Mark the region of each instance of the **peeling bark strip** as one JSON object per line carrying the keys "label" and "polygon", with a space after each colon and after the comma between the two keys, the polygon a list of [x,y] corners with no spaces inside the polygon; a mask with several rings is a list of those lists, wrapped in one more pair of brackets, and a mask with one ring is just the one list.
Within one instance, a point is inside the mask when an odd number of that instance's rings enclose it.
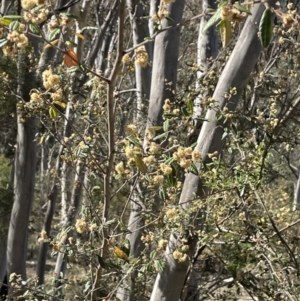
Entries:
{"label": "peeling bark strip", "polygon": [[[234,49],[223,71],[216,88],[213,97],[216,105],[221,111],[223,107],[227,106],[230,111],[234,111],[236,107],[242,91],[259,57],[262,47],[257,35],[258,31],[257,25],[259,22],[265,8],[263,4],[255,4],[252,10],[252,14],[247,20]],[[170,301],[179,300],[181,291],[185,280],[186,274],[189,264],[188,262],[180,263],[173,259],[172,253],[181,242],[175,235],[171,235],[169,243],[166,252],[166,258],[167,266],[165,270],[157,275],[150,301]],[[217,122],[215,110],[209,110],[206,115],[205,119],[209,121],[203,124],[198,140],[196,148],[201,152],[204,163],[209,162],[208,154],[217,151],[221,151],[224,141],[221,139],[223,134],[222,120]],[[179,203],[184,208],[189,207],[189,201],[195,198],[195,196],[204,196],[204,188],[200,177],[190,173],[185,180]],[[237,88],[237,94],[231,98],[229,103],[223,96],[233,87]],[[192,244],[189,249],[194,250],[194,246]]]}

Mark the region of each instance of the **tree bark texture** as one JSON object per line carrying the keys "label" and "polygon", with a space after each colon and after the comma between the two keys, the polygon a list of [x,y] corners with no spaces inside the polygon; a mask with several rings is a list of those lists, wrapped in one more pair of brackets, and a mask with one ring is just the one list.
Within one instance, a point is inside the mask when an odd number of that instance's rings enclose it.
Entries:
{"label": "tree bark texture", "polygon": [[26,278],[26,265],[27,245],[28,227],[30,212],[34,194],[36,157],[36,146],[35,139],[36,127],[34,117],[24,119],[21,112],[22,108],[18,108],[18,128],[17,145],[15,159],[14,193],[14,202],[10,222],[8,236],[7,259],[7,270],[8,278],[11,273],[20,274],[25,281]]}

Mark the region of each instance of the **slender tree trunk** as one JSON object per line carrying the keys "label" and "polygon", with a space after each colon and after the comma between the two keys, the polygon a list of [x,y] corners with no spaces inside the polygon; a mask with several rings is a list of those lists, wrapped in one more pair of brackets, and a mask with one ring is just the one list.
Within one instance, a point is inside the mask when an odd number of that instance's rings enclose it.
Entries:
{"label": "slender tree trunk", "polygon": [[150,0],[150,10],[149,15],[151,18],[149,20],[149,30],[150,36],[153,36],[154,32],[155,34],[155,29],[154,27],[155,23],[152,17],[153,16],[157,14],[157,12],[160,2],[160,0]]}
{"label": "slender tree trunk", "polygon": [[[12,209],[10,206],[7,208],[3,208],[3,206],[0,210],[1,217],[0,226],[1,227],[0,232],[0,282],[1,282],[4,282],[6,276],[7,264],[7,255],[6,257],[7,246],[8,228],[10,220],[11,210]],[[4,202],[8,204],[13,204],[13,195],[14,173],[14,165],[12,164],[11,168],[9,184],[7,186],[3,191],[4,196],[2,197],[2,201],[6,201]],[[5,291],[8,289],[6,287],[2,287],[1,283],[0,284],[0,291]]]}
{"label": "slender tree trunk", "polygon": [[[144,117],[143,108],[145,103],[145,99],[149,99],[151,83],[151,69],[149,64],[147,67],[142,67],[136,64],[135,65],[135,71],[136,87],[137,93],[136,91],[137,101],[136,99],[137,107],[137,111],[136,115],[137,119],[137,122]],[[127,0],[127,5],[129,10],[133,33],[133,45],[135,46],[144,41],[145,38],[149,36],[148,25],[142,17],[146,14],[145,13],[142,2],[141,4],[139,0]],[[147,54],[152,53],[152,43],[148,43],[146,46]]]}
{"label": "slender tree trunk", "polygon": [[293,211],[298,210],[300,209],[300,171],[298,171],[298,177],[296,185],[294,192],[294,196]]}
{"label": "slender tree trunk", "polygon": [[[33,73],[28,71],[28,61],[25,54],[21,52],[18,56],[18,88],[17,95],[24,101],[17,105],[17,139],[14,166],[14,201],[10,220],[7,243],[7,274],[8,280],[12,272],[21,275],[23,280],[26,280],[26,263],[28,236],[28,226],[30,213],[34,195],[36,163],[36,143],[35,141],[36,127],[35,117],[27,117],[24,112],[24,103],[29,101],[29,91],[35,86],[35,77]],[[8,301],[13,297],[9,294]],[[34,48],[37,42],[33,41]]]}
{"label": "slender tree trunk", "polygon": [[[76,171],[73,188],[72,190],[70,203],[65,221],[64,220],[63,231],[68,227],[73,225],[77,214],[80,203],[82,189],[82,185],[84,178],[84,168],[82,162],[79,160],[76,167]],[[54,271],[58,287],[61,286],[60,280],[64,278],[65,270],[66,266],[66,262],[64,259],[65,252],[65,247],[63,246],[58,255],[56,262],[55,271]],[[54,296],[50,301],[55,301],[56,299]],[[70,231],[67,235],[71,235]]]}
{"label": "slender tree trunk", "polygon": [[27,247],[28,225],[31,207],[34,193],[35,177],[36,155],[36,143],[34,142],[36,130],[35,121],[34,117],[24,119],[21,105],[18,109],[18,129],[17,146],[15,159],[14,202],[11,216],[8,236],[7,259],[7,272],[8,276],[14,273],[22,275],[22,279],[26,280],[26,263]]}
{"label": "slender tree trunk", "polygon": [[[200,79],[206,74],[209,64],[209,58],[216,58],[218,51],[218,36],[216,26],[211,26],[207,31],[203,32],[203,29],[211,16],[206,16],[201,18],[199,26],[198,38],[197,45],[197,65],[198,69],[197,73],[196,90],[200,90]],[[189,138],[193,138],[197,139],[201,128],[202,122],[199,118],[203,114],[201,104],[203,98],[207,96],[206,94],[197,96],[194,101],[194,110],[193,114],[194,124],[194,128],[189,134]],[[215,0],[204,0],[202,4],[202,11],[206,11],[208,8],[215,9],[217,5]],[[196,142],[190,139],[189,144]]]}
{"label": "slender tree trunk", "polygon": [[[210,16],[204,16],[200,21],[197,45],[197,65],[199,69],[197,75],[196,90],[200,89],[200,79],[206,74],[208,67],[208,60],[211,58],[216,58],[218,51],[218,38],[217,31],[215,26],[211,26],[206,32],[203,32],[203,29],[209,20]],[[188,143],[189,145],[193,144],[196,140],[201,130],[202,122],[199,118],[203,115],[201,104],[203,97],[207,97],[207,93],[204,95],[199,94],[194,101],[194,123],[193,121],[194,128],[189,135],[189,139]],[[185,300],[198,300],[198,291],[197,287],[198,283],[198,279],[200,278],[199,272],[191,267],[189,272],[189,276],[186,284],[185,285]],[[202,11],[205,11],[209,8],[216,9],[217,5],[215,0],[203,0],[202,7]]]}
{"label": "slender tree trunk", "polygon": [[[165,31],[157,36],[155,40],[153,59],[153,64],[151,86],[147,128],[156,125],[162,125],[162,121],[163,106],[166,99],[174,100],[174,95],[172,91],[175,90],[177,78],[177,64],[179,49],[180,28],[176,28],[174,29]],[[170,17],[175,21],[170,21],[166,19],[162,20],[162,29],[175,23],[176,24],[181,22],[185,1],[183,0],[178,0],[169,5]]]}
{"label": "slender tree trunk", "polygon": [[[262,14],[265,8],[263,4],[255,4],[252,10],[252,16],[248,17],[246,22],[234,49],[223,71],[215,90],[213,97],[217,108],[222,110],[226,105],[230,111],[235,110],[237,103],[247,81],[259,57],[262,48],[257,33],[258,27],[255,25],[259,23]],[[175,260],[172,255],[174,251],[180,244],[180,240],[175,233],[171,235],[166,252],[166,266],[165,270],[158,274],[155,283],[150,300],[153,301],[159,300],[168,301],[178,300],[185,280],[189,262],[180,263]],[[224,143],[222,139],[224,120],[217,120],[216,115],[218,110],[210,109],[206,115],[206,120],[210,120],[203,124],[198,140],[196,148],[201,152],[204,163],[210,162],[208,154],[216,151],[220,152]],[[205,196],[205,189],[201,177],[195,175],[190,172],[185,179],[179,203],[183,208],[187,208],[196,196]],[[224,96],[232,87],[236,87],[238,93],[232,96],[229,103]],[[190,249],[192,255],[195,248],[195,240],[191,240]]]}

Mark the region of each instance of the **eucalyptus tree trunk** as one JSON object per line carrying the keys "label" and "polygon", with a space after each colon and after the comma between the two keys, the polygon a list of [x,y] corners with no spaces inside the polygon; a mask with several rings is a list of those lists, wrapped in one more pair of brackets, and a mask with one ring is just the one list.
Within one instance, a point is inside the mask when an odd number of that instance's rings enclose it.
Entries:
{"label": "eucalyptus tree trunk", "polygon": [[[157,125],[162,125],[163,106],[166,99],[174,100],[174,95],[171,91],[175,90],[177,79],[177,65],[179,49],[180,31],[179,27],[173,29],[167,30],[157,35],[155,39],[153,58],[153,63],[150,96],[148,113],[147,128]],[[169,6],[170,17],[175,21],[164,19],[161,22],[162,28],[164,28],[181,22],[185,3],[185,0],[177,0]]]}
{"label": "eucalyptus tree trunk", "polygon": [[[82,188],[84,177],[84,168],[83,163],[79,160],[76,167],[76,171],[73,188],[71,194],[71,198],[70,203],[65,221],[64,220],[63,230],[73,225],[77,214],[80,203]],[[64,245],[60,251],[59,251],[54,272],[57,283],[56,282],[57,286],[61,286],[63,283],[59,282],[64,279],[66,264],[66,262],[64,258],[65,254],[65,249]],[[50,300],[55,301],[56,299],[55,297],[51,297]],[[67,234],[71,235],[72,231]]]}
{"label": "eucalyptus tree trunk", "polygon": [[155,22],[153,18],[151,17],[157,14],[157,12],[160,2],[160,0],[150,0],[150,8],[149,17],[150,15],[149,24],[149,30],[150,36],[153,36],[155,32],[155,27],[154,29]]}
{"label": "eucalyptus tree trunk", "polygon": [[[151,83],[151,70],[150,65],[142,67],[135,63],[135,69],[136,91],[136,102],[137,104],[136,109],[137,109],[136,118],[138,123],[144,116],[143,111],[143,105],[145,104],[145,100],[149,99]],[[140,0],[127,0],[127,5],[129,10],[133,35],[133,43],[134,47],[140,43],[143,42],[145,38],[149,36],[149,32],[148,25],[144,19],[145,11],[143,5]],[[153,44],[151,43],[146,44],[146,49],[148,54],[152,54]]]}
{"label": "eucalyptus tree trunk", "polygon": [[298,176],[296,186],[294,192],[294,198],[293,207],[293,211],[298,210],[300,209],[300,167],[298,171]]}
{"label": "eucalyptus tree trunk", "polygon": [[[220,152],[224,144],[224,140],[222,140],[224,120],[217,120],[216,114],[226,106],[230,111],[234,111],[237,105],[239,99],[249,77],[259,57],[262,47],[258,37],[258,29],[256,24],[258,24],[265,8],[263,4],[255,4],[252,10],[252,14],[247,20],[231,55],[220,77],[213,96],[215,103],[217,109],[210,109],[207,113],[205,119],[210,121],[205,121],[201,129],[198,139],[196,149],[201,152],[204,163],[210,162],[208,155],[216,151]],[[186,276],[189,265],[188,261],[180,263],[174,259],[172,255],[174,251],[181,243],[179,238],[174,232],[170,237],[166,252],[166,268],[160,273],[157,276],[150,300],[155,301],[159,300],[166,301],[170,301],[179,300]],[[196,197],[205,197],[205,189],[201,177],[190,173],[186,177],[184,183],[179,203],[181,207],[187,209],[190,205],[191,201]],[[232,96],[229,101],[223,96],[233,87],[237,88],[237,94]],[[194,253],[196,243],[195,239],[191,239],[190,245],[191,255]]]}
{"label": "eucalyptus tree trunk", "polygon": [[[203,29],[206,25],[210,17],[211,16],[205,16],[200,19],[198,38],[197,45],[197,65],[198,69],[197,73],[196,90],[200,90],[200,80],[207,72],[209,65],[209,58],[215,59],[218,53],[218,36],[216,26],[212,26],[207,30],[203,33]],[[207,92],[206,94],[199,94],[194,100],[194,108],[193,117],[194,121],[193,123],[194,129],[189,133],[189,137],[188,144],[190,145],[194,143],[198,136],[200,132],[202,124],[202,120],[200,118],[203,114],[201,104],[203,98],[207,96]],[[198,289],[197,291],[198,280],[200,277],[199,272],[191,266],[190,268],[189,275],[187,281],[185,285],[185,296],[181,296],[187,300],[198,300]],[[215,0],[203,0],[202,7],[202,11],[207,11],[207,8],[216,9],[217,5]]]}
{"label": "eucalyptus tree trunk", "polygon": [[24,53],[20,53],[18,57],[18,88],[17,95],[24,101],[17,105],[17,135],[16,150],[14,164],[14,200],[9,227],[7,245],[7,274],[8,278],[13,273],[20,274],[25,281],[26,277],[26,262],[27,250],[28,228],[29,218],[34,195],[36,160],[36,147],[35,138],[36,130],[35,117],[26,117],[24,110],[24,102],[29,102],[29,91],[34,87],[35,81],[34,74],[27,71],[28,67],[27,65],[28,61]]}
{"label": "eucalyptus tree trunk", "polygon": [[15,158],[14,200],[10,223],[8,236],[7,257],[7,273],[8,277],[12,273],[20,274],[25,281],[26,278],[26,261],[27,249],[28,225],[30,213],[34,193],[35,177],[36,153],[35,132],[36,134],[35,117],[25,118],[24,115],[22,105],[18,106],[18,127],[17,146]]}
{"label": "eucalyptus tree trunk", "polygon": [[[0,188],[0,198],[2,205],[0,209],[0,214],[1,218],[0,223],[0,292],[7,291],[7,287],[3,286],[1,282],[4,282],[6,276],[7,264],[6,249],[7,251],[7,244],[8,228],[10,220],[10,216],[13,202],[13,194],[14,172],[14,165],[11,166],[10,177],[9,182],[6,188]],[[0,296],[1,298],[1,293]]]}
{"label": "eucalyptus tree trunk", "polygon": [[[197,72],[196,91],[200,89],[200,79],[205,76],[209,66],[209,58],[215,59],[218,53],[218,36],[216,26],[212,26],[204,32],[202,32],[210,17],[211,16],[207,15],[202,17],[200,21],[199,28],[197,46],[197,64],[198,70]],[[202,98],[208,96],[199,94],[194,101],[194,112],[193,116],[194,122],[194,129],[189,134],[189,138],[195,137],[197,139],[198,134],[199,134],[202,122],[199,118],[203,114],[201,106]],[[202,7],[202,12],[207,11],[208,8],[212,9],[216,9],[217,5],[215,0],[203,0]],[[194,143],[193,139],[189,139],[189,145],[190,144]]]}
{"label": "eucalyptus tree trunk", "polygon": [[[177,66],[179,49],[180,33],[180,29],[177,28],[165,31],[157,36],[154,43],[153,64],[149,106],[147,128],[157,125],[162,125],[163,106],[166,99],[174,100],[174,94],[171,92],[176,88],[177,74]],[[144,246],[141,240],[143,221],[141,218],[141,213],[144,208],[143,200],[140,196],[144,194],[144,188],[138,185],[137,190],[134,194],[134,199],[131,204],[131,210],[128,224],[128,228],[132,233],[128,236],[130,243],[130,255],[136,258],[140,255],[144,248]],[[169,6],[170,16],[174,21],[170,21],[165,18],[162,22],[162,27],[164,28],[173,24],[181,23],[185,0],[178,0]],[[135,300],[135,275],[130,275],[131,279],[127,279],[118,291],[117,297],[122,301]],[[145,135],[144,145],[147,146],[147,135]],[[171,82],[171,86],[167,84]]]}

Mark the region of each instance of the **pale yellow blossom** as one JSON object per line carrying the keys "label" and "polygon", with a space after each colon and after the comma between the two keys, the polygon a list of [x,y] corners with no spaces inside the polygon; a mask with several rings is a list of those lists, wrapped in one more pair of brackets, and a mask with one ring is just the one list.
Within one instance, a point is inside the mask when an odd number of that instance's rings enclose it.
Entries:
{"label": "pale yellow blossom", "polygon": [[77,232],[81,234],[85,232],[87,225],[86,221],[83,219],[77,219],[75,226]]}
{"label": "pale yellow blossom", "polygon": [[157,184],[163,183],[164,179],[165,178],[161,175],[156,175],[153,177],[153,181],[156,185]]}
{"label": "pale yellow blossom", "polygon": [[123,162],[118,163],[115,167],[115,171],[116,170],[118,174],[124,174],[125,172],[125,170]]}

